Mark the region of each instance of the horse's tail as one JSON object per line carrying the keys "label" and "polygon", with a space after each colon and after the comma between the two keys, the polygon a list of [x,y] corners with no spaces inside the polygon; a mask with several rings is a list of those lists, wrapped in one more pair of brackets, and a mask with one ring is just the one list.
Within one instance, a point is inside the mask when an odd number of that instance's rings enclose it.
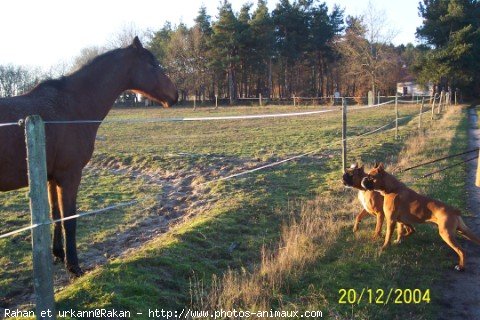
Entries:
{"label": "horse's tail", "polygon": [[458,224],[457,231],[459,231],[463,237],[479,245],[480,245],[480,238],[474,234],[472,230],[464,223],[463,219],[459,216],[458,219]]}

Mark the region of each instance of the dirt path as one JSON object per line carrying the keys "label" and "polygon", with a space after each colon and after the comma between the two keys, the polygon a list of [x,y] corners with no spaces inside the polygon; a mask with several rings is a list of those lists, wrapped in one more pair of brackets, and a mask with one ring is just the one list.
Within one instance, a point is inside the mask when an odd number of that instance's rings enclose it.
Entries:
{"label": "dirt path", "polygon": [[[168,231],[171,227],[213,207],[218,199],[209,195],[209,188],[202,185],[196,181],[210,181],[220,177],[238,173],[258,166],[265,163],[256,160],[252,160],[222,157],[217,157],[213,163],[196,166],[194,170],[181,170],[177,172],[159,171],[153,171],[142,168],[133,168],[112,160],[107,162],[91,163],[84,170],[97,171],[107,170],[112,174],[132,177],[143,180],[145,184],[162,185],[162,193],[157,195],[153,206],[138,209],[149,212],[145,217],[121,232],[116,233],[114,237],[109,238],[101,242],[90,245],[88,250],[81,251],[79,255],[83,268],[88,272],[107,263],[112,259],[129,255],[134,250]],[[13,303],[7,305],[11,309],[28,310],[33,308],[34,294],[29,285],[23,292],[18,292],[9,300]],[[56,264],[54,268],[54,286],[57,290],[69,284],[71,280],[63,265]],[[0,319],[3,318],[4,309],[0,308]]]}
{"label": "dirt path", "polygon": [[[444,282],[443,289],[443,295],[441,300],[442,308],[440,319],[451,320],[457,319],[461,320],[480,319],[480,247],[468,241],[460,240],[467,253],[466,271],[462,273],[457,273],[451,270],[445,274],[445,278],[440,281]],[[463,217],[466,223],[475,233],[480,235],[480,188],[475,186],[475,181],[477,161],[467,163],[467,179],[466,186],[468,198],[468,209],[472,216],[468,217]],[[480,131],[475,109],[469,109],[469,149],[472,149],[480,145]]]}

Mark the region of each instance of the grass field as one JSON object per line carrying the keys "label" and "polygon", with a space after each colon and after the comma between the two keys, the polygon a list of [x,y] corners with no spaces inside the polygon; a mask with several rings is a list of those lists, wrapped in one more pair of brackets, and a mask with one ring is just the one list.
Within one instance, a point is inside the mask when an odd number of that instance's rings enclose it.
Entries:
{"label": "grass field", "polygon": [[[144,314],[150,309],[180,310],[185,307],[209,310],[219,309],[268,310],[321,310],[331,318],[384,319],[391,316],[425,319],[436,319],[439,290],[434,282],[455,263],[454,257],[431,226],[419,226],[414,237],[382,254],[377,253],[380,243],[371,240],[374,219],[365,219],[358,234],[352,234],[353,217],[360,209],[353,191],[345,190],[341,184],[340,156],[341,116],[339,112],[304,117],[212,122],[106,123],[101,126],[92,163],[86,168],[79,196],[79,211],[88,210],[139,198],[139,205],[80,220],[78,234],[80,258],[93,271],[57,290],[58,309],[115,308]],[[371,164],[376,160],[386,162],[389,168],[404,167],[466,149],[466,116],[461,107],[431,119],[429,114],[424,115],[423,132],[418,132],[418,117],[401,120],[400,138],[395,140],[393,130],[387,130],[349,141],[348,160]],[[31,285],[30,235],[24,234],[0,241],[0,307],[8,307],[25,298]],[[414,177],[447,164],[447,162],[409,172],[400,177],[415,188],[463,209],[465,205],[463,188],[465,174],[462,166],[425,180],[413,181]],[[275,113],[317,109],[272,106],[260,108],[246,107],[212,109],[114,109],[107,119],[130,119]],[[378,289],[403,288],[431,290],[431,302],[416,304],[340,304],[340,289]],[[0,234],[29,224],[26,190],[1,194]],[[350,112],[348,122],[348,137],[354,137],[394,121],[394,109],[388,106]],[[223,176],[313,150],[319,150],[308,157],[232,180],[202,184]],[[416,115],[419,106],[400,106],[400,116]],[[63,268],[59,265],[55,269],[58,284],[66,284]],[[424,268],[434,270],[427,274],[421,272]]]}

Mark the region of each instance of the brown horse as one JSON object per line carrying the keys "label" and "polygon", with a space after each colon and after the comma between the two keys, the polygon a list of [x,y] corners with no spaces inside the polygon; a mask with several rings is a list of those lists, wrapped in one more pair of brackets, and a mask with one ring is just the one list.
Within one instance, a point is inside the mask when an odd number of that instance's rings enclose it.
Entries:
{"label": "brown horse", "polygon": [[[110,51],[101,55],[74,73],[56,80],[48,80],[40,84],[28,93],[20,96],[0,99],[0,123],[15,122],[29,115],[39,115],[46,121],[103,120],[111,108],[116,98],[125,90],[134,90],[160,102],[166,107],[176,104],[178,97],[177,88],[164,73],[155,58],[141,43],[137,36],[130,46]],[[67,217],[76,214],[76,197],[82,174],[82,170],[91,158],[94,148],[95,137],[100,123],[72,124],[47,123],[45,127],[49,202],[52,219]],[[23,130],[19,127],[0,127],[0,191],[9,191],[27,186],[27,171],[25,139]],[[62,235],[62,226],[59,222],[54,225],[53,252],[56,260],[65,261],[66,267],[74,275],[79,276],[83,274],[78,262],[76,247],[76,219],[63,222],[65,245],[64,251]]]}

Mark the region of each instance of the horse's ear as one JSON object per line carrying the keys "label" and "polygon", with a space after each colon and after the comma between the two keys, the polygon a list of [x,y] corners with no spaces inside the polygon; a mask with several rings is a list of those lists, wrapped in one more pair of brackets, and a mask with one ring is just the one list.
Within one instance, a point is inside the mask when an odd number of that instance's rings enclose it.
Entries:
{"label": "horse's ear", "polygon": [[139,36],[135,36],[135,37],[132,43],[132,46],[137,49],[142,49],[143,47],[143,46],[140,41],[138,37]]}

